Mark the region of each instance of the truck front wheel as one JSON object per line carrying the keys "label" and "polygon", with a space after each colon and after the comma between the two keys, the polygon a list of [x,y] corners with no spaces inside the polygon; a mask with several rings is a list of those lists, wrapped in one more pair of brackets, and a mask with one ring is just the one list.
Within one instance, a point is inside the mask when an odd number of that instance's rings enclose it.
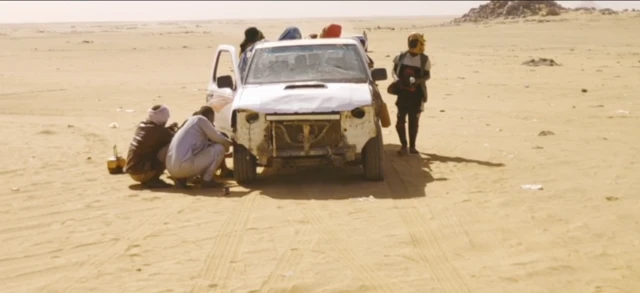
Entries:
{"label": "truck front wheel", "polygon": [[381,130],[379,125],[377,125],[377,136],[370,139],[364,147],[362,151],[362,165],[364,173],[364,178],[369,181],[380,181],[384,180],[384,153],[382,135]]}
{"label": "truck front wheel", "polygon": [[237,183],[242,184],[250,183],[256,179],[257,175],[257,161],[255,157],[248,151],[246,147],[238,144],[234,144],[233,151],[234,176]]}

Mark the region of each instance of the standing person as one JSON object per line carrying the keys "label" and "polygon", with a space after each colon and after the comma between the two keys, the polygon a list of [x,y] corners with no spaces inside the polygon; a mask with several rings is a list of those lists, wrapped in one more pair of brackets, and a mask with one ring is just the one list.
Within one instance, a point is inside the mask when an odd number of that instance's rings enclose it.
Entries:
{"label": "standing person", "polygon": [[202,106],[198,112],[199,115],[192,116],[187,121],[177,132],[169,145],[166,161],[166,168],[174,179],[176,186],[181,187],[186,187],[187,180],[193,177],[200,175],[202,179],[202,187],[216,187],[217,185],[213,178],[215,172],[220,166],[225,158],[225,154],[233,143],[218,132],[213,125],[215,112],[210,106]]}
{"label": "standing person", "polygon": [[[428,99],[426,83],[430,78],[431,63],[428,56],[425,53],[425,39],[423,34],[413,33],[407,38],[408,46],[408,50],[399,54],[394,59],[393,75],[398,78],[395,84],[395,93],[397,97],[396,105],[398,109],[396,128],[402,146],[398,153],[400,155],[405,155],[408,153],[417,154],[416,143],[420,116],[424,109],[424,105]],[[405,124],[408,117],[409,142],[407,142],[407,138]]]}
{"label": "standing person", "polygon": [[160,178],[165,169],[165,162],[168,146],[177,128],[177,124],[173,123],[169,127],[165,127],[170,115],[169,109],[163,105],[154,105],[148,112],[148,116],[146,120],[139,123],[129,147],[126,164],[124,171],[129,174],[133,180],[139,182],[144,186],[148,188],[160,188],[170,186]]}
{"label": "standing person", "polygon": [[319,36],[319,38],[340,38],[341,36],[342,30],[342,26],[338,24],[330,24],[324,28]]}

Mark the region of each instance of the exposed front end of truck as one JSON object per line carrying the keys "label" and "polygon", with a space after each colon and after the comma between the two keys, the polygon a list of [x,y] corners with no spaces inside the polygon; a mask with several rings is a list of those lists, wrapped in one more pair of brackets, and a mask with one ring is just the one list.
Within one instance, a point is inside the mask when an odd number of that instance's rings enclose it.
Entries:
{"label": "exposed front end of truck", "polygon": [[368,105],[355,108],[349,111],[318,113],[270,114],[239,110],[236,115],[235,137],[237,144],[241,145],[255,158],[258,165],[271,167],[332,164],[339,165],[360,163],[362,150],[369,140],[377,136],[378,132],[377,123],[373,107]]}

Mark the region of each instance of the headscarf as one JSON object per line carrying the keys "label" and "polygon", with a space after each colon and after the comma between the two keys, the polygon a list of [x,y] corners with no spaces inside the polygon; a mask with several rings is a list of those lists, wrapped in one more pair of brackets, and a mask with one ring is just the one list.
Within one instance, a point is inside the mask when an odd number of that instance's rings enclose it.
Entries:
{"label": "headscarf", "polygon": [[342,30],[342,26],[337,24],[331,24],[323,28],[323,29],[319,37],[320,38],[340,38],[341,36]]}
{"label": "headscarf", "polygon": [[244,53],[246,49],[255,43],[265,38],[262,32],[255,27],[250,27],[245,30],[244,34],[245,38],[244,39],[240,45],[240,54]]}
{"label": "headscarf", "polygon": [[161,105],[160,109],[154,110],[151,107],[148,111],[148,120],[158,125],[165,125],[169,119],[170,115],[169,109],[164,105]]}
{"label": "headscarf", "polygon": [[280,41],[285,40],[290,40],[301,39],[302,37],[302,35],[300,31],[297,27],[289,27],[285,29],[285,30],[280,36],[278,40]]}
{"label": "headscarf", "polygon": [[422,34],[414,32],[409,35],[409,36],[407,40],[408,43],[412,41],[413,40],[417,40],[419,45],[415,48],[409,48],[409,52],[415,54],[421,54],[425,52],[426,41],[423,34]]}

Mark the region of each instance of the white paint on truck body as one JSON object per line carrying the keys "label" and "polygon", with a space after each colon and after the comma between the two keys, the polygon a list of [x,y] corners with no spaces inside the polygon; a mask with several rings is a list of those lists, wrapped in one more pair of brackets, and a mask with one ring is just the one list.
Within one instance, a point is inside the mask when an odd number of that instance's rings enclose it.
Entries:
{"label": "white paint on truck body", "polygon": [[255,111],[261,113],[279,113],[283,114],[304,113],[318,113],[350,111],[358,107],[372,105],[371,90],[367,83],[325,83],[326,88],[304,88],[284,89],[287,86],[310,83],[282,83],[280,84],[250,85],[244,86],[242,92],[237,94],[233,104],[232,110],[242,109]]}
{"label": "white paint on truck body", "polygon": [[[259,164],[264,165],[270,158],[280,157],[274,136],[277,123],[303,123],[308,130],[308,123],[339,120],[340,130],[334,124],[333,133],[340,131],[341,142],[336,147],[308,149],[304,153],[289,149],[285,157],[295,153],[293,156],[312,156],[327,152],[330,157],[333,151],[341,151],[348,161],[356,160],[370,139],[378,135],[378,120],[374,109],[373,92],[370,79],[366,82],[325,82],[317,81],[280,83],[244,84],[236,69],[235,74],[236,88],[219,88],[215,82],[217,61],[213,71],[213,80],[208,88],[207,103],[216,109],[216,123],[222,131],[230,135],[239,144],[245,146],[250,153],[257,157]],[[257,44],[255,49],[286,46],[298,46],[322,44],[341,44],[350,45],[359,44],[354,39],[337,39],[301,40],[274,42],[266,42]],[[233,65],[237,70],[237,59],[233,47],[225,45],[219,48],[217,52],[226,52],[232,55]],[[352,116],[352,110],[357,108],[364,110],[364,117],[358,118]],[[360,46],[360,61],[365,62],[364,51]],[[248,115],[254,118],[250,121],[246,120]]]}

